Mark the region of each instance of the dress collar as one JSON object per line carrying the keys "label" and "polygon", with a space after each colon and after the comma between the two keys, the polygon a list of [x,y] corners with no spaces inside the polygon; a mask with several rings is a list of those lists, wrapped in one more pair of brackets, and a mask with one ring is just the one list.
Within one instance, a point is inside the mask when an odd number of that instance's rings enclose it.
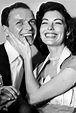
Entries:
{"label": "dress collar", "polygon": [[4,45],[9,58],[9,62],[12,63],[19,55],[19,54],[9,42],[9,41],[6,40],[5,44]]}
{"label": "dress collar", "polygon": [[64,60],[70,56],[71,55],[71,51],[65,46],[60,57],[57,68],[57,73],[61,72],[60,71],[60,67]]}
{"label": "dress collar", "polygon": [[[64,60],[70,56],[71,55],[71,51],[65,46],[60,57],[57,68],[57,75],[60,71],[60,67]],[[48,54],[48,55],[43,63],[43,64],[40,70],[39,69],[39,74],[43,68],[48,60],[50,59],[50,54]]]}

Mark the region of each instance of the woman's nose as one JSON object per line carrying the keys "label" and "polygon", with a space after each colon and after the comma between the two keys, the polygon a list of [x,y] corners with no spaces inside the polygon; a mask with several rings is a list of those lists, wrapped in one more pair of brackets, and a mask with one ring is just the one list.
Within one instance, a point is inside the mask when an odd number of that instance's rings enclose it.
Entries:
{"label": "woman's nose", "polygon": [[49,23],[48,28],[50,30],[54,30],[54,26],[53,23]]}

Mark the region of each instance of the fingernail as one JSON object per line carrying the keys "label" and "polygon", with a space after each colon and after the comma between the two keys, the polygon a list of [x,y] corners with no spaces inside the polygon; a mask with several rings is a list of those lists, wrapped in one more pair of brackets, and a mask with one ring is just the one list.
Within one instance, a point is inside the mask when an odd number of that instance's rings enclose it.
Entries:
{"label": "fingernail", "polygon": [[7,111],[9,110],[5,107],[4,106],[3,110]]}

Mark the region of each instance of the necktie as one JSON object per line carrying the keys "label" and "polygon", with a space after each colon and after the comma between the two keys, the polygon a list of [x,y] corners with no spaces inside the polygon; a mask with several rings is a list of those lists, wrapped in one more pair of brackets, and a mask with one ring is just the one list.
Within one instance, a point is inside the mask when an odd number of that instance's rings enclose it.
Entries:
{"label": "necktie", "polygon": [[19,90],[22,79],[23,75],[23,62],[20,56],[16,58],[11,64],[11,74],[12,82],[12,86],[13,86],[18,90]]}

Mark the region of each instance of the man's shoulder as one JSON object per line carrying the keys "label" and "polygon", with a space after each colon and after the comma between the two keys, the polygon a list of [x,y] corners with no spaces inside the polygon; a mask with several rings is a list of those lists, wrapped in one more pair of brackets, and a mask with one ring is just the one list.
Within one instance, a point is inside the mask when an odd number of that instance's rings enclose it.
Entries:
{"label": "man's shoulder", "polygon": [[4,43],[0,44],[0,51],[6,49],[4,47]]}
{"label": "man's shoulder", "polygon": [[3,44],[0,44],[0,56],[6,55],[6,51],[4,46],[4,42]]}
{"label": "man's shoulder", "polygon": [[4,46],[4,42],[3,44],[0,44],[0,63],[8,61],[8,56]]}
{"label": "man's shoulder", "polygon": [[0,43],[0,47],[3,47],[4,45],[4,43],[2,43],[1,45]]}

